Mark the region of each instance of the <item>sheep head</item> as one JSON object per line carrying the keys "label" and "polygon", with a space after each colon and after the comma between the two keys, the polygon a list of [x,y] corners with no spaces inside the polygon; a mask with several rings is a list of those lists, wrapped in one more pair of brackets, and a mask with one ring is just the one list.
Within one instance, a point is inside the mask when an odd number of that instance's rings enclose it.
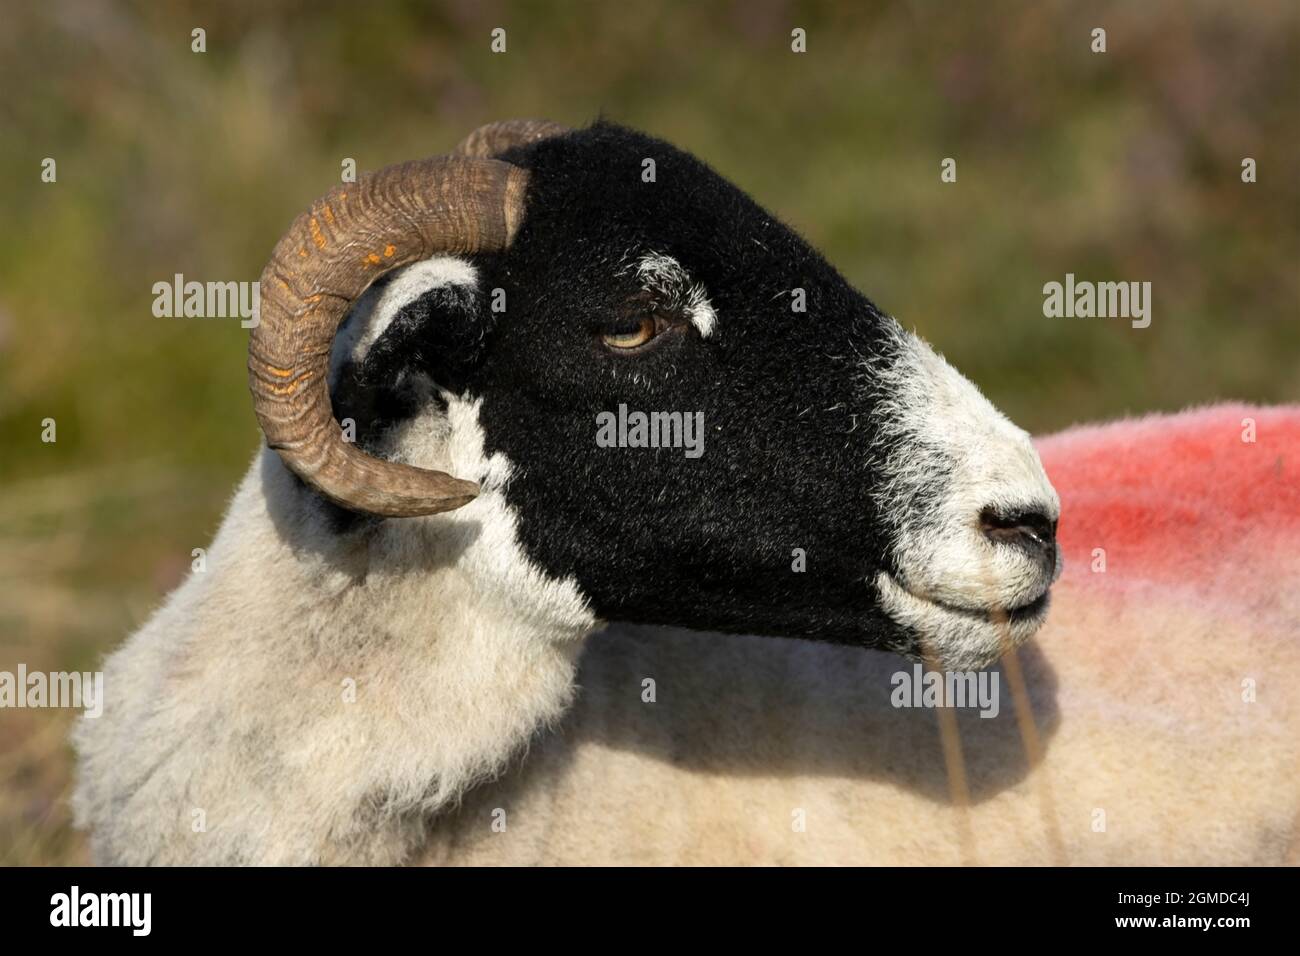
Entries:
{"label": "sheep head", "polygon": [[[1054,537],[1059,504],[1029,441],[946,362],[853,288],[801,238],[696,159],[664,143],[609,123],[571,131],[550,123],[519,120],[478,129],[450,156],[392,167],[330,192],[292,225],[263,274],[261,323],[250,342],[249,365],[255,408],[269,444],[315,492],[351,513],[389,518],[429,515],[466,506],[486,481],[508,506],[523,558],[557,578],[572,580],[600,617],[707,629],[802,636],[887,648],[965,666],[984,664],[1040,626],[1060,560]],[[388,437],[421,406],[472,396],[485,451],[512,463],[494,476],[414,467]],[[371,410],[356,444],[346,440],[335,416],[327,374],[338,325],[362,306],[387,310],[366,354],[353,354],[332,399],[346,404],[368,390]],[[669,446],[695,424],[697,447]]]}

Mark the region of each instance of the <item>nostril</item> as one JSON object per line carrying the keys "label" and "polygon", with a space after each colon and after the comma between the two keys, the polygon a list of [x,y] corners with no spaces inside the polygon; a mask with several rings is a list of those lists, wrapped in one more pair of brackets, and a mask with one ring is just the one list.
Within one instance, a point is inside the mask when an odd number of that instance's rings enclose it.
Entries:
{"label": "nostril", "polygon": [[985,536],[995,544],[1006,544],[1024,547],[1048,557],[1054,558],[1056,523],[1042,513],[1030,510],[1024,510],[1002,513],[986,508],[980,515],[980,527]]}

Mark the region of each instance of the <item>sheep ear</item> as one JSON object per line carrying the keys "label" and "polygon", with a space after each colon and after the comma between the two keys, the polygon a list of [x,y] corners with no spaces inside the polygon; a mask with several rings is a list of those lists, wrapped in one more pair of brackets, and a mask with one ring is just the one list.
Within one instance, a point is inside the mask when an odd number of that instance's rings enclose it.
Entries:
{"label": "sheep ear", "polygon": [[428,401],[431,384],[456,391],[464,374],[478,363],[486,336],[490,314],[482,308],[477,270],[469,261],[453,257],[440,257],[413,264],[372,287],[356,302],[334,342],[331,359],[331,391],[335,412],[340,421],[347,415],[373,426],[413,415],[421,401]]}

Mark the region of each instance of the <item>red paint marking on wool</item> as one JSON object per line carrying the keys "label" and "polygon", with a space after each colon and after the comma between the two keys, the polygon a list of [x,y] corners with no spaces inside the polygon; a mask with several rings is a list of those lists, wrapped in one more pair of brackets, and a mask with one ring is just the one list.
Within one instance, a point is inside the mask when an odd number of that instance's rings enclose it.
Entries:
{"label": "red paint marking on wool", "polygon": [[[1232,404],[1071,429],[1035,442],[1047,472],[1062,500],[1062,515],[1058,533],[1070,577],[1089,573],[1094,548],[1105,548],[1108,573],[1120,568],[1123,578],[1193,583],[1219,580],[1225,573],[1225,562],[1266,564],[1275,555],[1300,553],[1300,405],[1268,408]],[[1243,442],[1247,418],[1255,422],[1255,442]]]}

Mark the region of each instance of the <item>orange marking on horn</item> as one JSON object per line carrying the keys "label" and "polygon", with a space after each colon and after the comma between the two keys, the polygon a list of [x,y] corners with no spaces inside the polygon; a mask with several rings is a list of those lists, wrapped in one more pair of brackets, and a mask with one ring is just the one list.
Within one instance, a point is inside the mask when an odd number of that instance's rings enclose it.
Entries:
{"label": "orange marking on horn", "polygon": [[395,245],[390,244],[385,247],[384,253],[385,257],[392,257],[395,253],[396,249]]}
{"label": "orange marking on horn", "polygon": [[308,253],[304,246],[299,248],[298,252],[299,256],[303,258],[308,257]]}
{"label": "orange marking on horn", "polygon": [[371,253],[366,256],[364,262],[370,265],[377,265],[382,262],[381,258],[375,253]]}
{"label": "orange marking on horn", "polygon": [[300,379],[288,382],[284,386],[269,385],[268,390],[272,393],[278,395],[288,395],[293,394],[297,390],[299,386],[307,382],[311,377],[311,373],[307,372]]}
{"label": "orange marking on horn", "polygon": [[294,373],[294,369],[281,369],[264,363],[264,368],[270,373],[276,377],[285,378],[291,377]]}
{"label": "orange marking on horn", "polygon": [[333,225],[335,221],[333,212],[329,204],[324,204],[323,208],[325,216],[328,222]]}
{"label": "orange marking on horn", "polygon": [[310,222],[310,230],[314,241],[318,248],[325,249],[326,241],[320,229],[318,221],[315,217],[311,217]]}

